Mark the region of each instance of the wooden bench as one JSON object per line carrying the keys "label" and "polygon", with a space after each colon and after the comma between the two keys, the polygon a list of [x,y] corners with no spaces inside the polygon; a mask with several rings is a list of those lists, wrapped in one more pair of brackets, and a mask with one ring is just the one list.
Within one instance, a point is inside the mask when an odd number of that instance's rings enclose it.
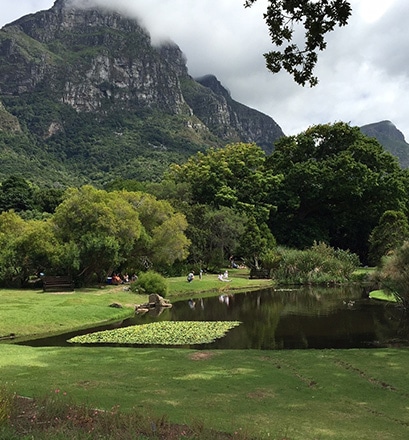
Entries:
{"label": "wooden bench", "polygon": [[69,276],[43,276],[43,292],[50,291],[67,291],[65,290],[74,291],[74,284],[72,278]]}

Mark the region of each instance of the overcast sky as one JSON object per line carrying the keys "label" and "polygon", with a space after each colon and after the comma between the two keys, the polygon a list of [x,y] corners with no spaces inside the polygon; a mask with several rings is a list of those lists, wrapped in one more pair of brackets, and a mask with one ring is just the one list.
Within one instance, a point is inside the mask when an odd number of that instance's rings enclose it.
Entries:
{"label": "overcast sky", "polygon": [[[328,48],[320,56],[316,72],[320,83],[314,88],[298,86],[286,72],[275,75],[266,70],[262,54],[272,49],[262,14],[266,8],[267,0],[259,0],[250,10],[243,7],[244,0],[90,0],[118,7],[141,18],[155,42],[164,38],[171,38],[186,55],[190,74],[195,77],[213,73],[231,93],[232,98],[271,116],[281,127],[286,135],[297,134],[314,124],[344,121],[358,126],[390,119],[409,140],[409,38],[408,24],[409,0],[351,0],[353,14],[347,27],[338,28],[328,38]],[[0,27],[26,14],[50,8],[55,0],[0,0]]]}

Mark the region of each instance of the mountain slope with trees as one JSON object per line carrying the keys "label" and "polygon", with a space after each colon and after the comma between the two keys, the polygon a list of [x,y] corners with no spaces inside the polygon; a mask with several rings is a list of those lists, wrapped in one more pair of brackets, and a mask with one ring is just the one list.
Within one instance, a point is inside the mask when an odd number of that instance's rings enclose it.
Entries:
{"label": "mountain slope with trees", "polygon": [[[126,18],[115,12],[102,9],[76,7],[66,0],[57,0],[51,9],[23,17],[0,30],[0,151],[10,165],[15,161],[16,165],[14,170],[2,166],[0,178],[24,170],[29,180],[41,183],[67,185],[91,182],[101,185],[119,176],[139,180],[157,180],[170,163],[180,163],[193,154],[211,147],[221,147],[230,142],[255,142],[268,152],[272,151],[274,142],[283,135],[281,128],[270,117],[236,102],[214,77],[212,82],[196,81],[188,74],[185,57],[176,44],[168,42],[158,47],[152,45],[149,34],[136,20]],[[213,87],[216,81],[220,87]],[[18,157],[22,166],[17,165]]]}

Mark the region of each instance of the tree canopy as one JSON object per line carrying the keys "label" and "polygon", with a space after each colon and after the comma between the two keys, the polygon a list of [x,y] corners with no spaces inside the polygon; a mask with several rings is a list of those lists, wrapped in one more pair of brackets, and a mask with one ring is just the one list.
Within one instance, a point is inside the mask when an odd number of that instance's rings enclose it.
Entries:
{"label": "tree canopy", "polygon": [[[303,86],[307,83],[314,87],[319,82],[313,72],[318,59],[318,52],[324,50],[327,45],[325,38],[327,33],[333,31],[336,26],[342,26],[346,25],[351,14],[350,2],[346,0],[268,0],[267,10],[264,16],[272,42],[277,47],[284,47],[283,50],[274,50],[264,54],[267,68],[275,74],[284,69],[293,76],[295,82]],[[302,49],[294,42],[294,34],[301,23],[305,31],[305,45]],[[250,7],[258,0],[245,0],[245,7]]]}
{"label": "tree canopy", "polygon": [[279,188],[271,193],[271,202],[278,206],[277,212],[271,216],[270,226],[279,243],[301,248],[311,246],[314,241],[323,241],[342,249],[349,249],[366,260],[368,249],[368,237],[384,212],[388,210],[406,211],[407,196],[405,174],[394,157],[385,151],[377,141],[362,134],[358,128],[345,123],[332,124],[315,126],[296,136],[283,137],[276,145],[276,149],[266,161],[273,173],[282,173],[283,179]]}

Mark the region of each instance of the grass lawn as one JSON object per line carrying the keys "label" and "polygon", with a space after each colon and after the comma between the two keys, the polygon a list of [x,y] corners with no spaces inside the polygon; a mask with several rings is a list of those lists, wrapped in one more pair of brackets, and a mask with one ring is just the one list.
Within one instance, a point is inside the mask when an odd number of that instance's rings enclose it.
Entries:
{"label": "grass lawn", "polygon": [[[17,338],[23,339],[35,335],[39,337],[48,334],[64,333],[73,330],[90,327],[108,322],[120,321],[133,315],[135,304],[145,304],[149,298],[145,295],[138,295],[123,290],[123,286],[105,286],[104,288],[84,289],[79,289],[74,292],[45,293],[41,290],[0,290],[0,338],[13,334]],[[229,276],[230,282],[222,282],[217,279],[217,275],[206,274],[201,281],[198,276],[191,284],[186,281],[186,277],[169,278],[169,299],[179,299],[183,297],[213,295],[217,292],[227,290],[231,291],[248,290],[272,286],[271,280],[249,280],[247,270],[232,270]],[[120,303],[125,307],[121,309],[108,307],[113,303]]]}
{"label": "grass lawn", "polygon": [[265,287],[272,287],[273,285],[272,281],[267,279],[249,279],[249,271],[245,269],[232,269],[228,271],[230,282],[223,282],[218,279],[218,274],[204,274],[201,280],[197,274],[191,283],[187,282],[186,276],[169,278],[169,295],[170,299],[174,298],[189,297],[193,294],[196,296],[215,295],[215,292],[228,291],[248,291],[258,289]]}
{"label": "grass lawn", "polygon": [[[107,322],[120,321],[133,315],[133,304],[146,301],[146,297],[125,292],[119,287],[103,289],[84,289],[75,292],[53,293],[45,293],[41,291],[27,290],[0,290],[0,337],[6,337],[12,333],[17,338],[23,339],[33,335],[40,336],[48,334],[58,334]],[[121,303],[125,308],[119,309],[108,306],[115,302]]]}
{"label": "grass lawn", "polygon": [[[187,349],[145,349],[84,346],[60,347],[32,347],[3,343],[0,347],[0,384],[21,395],[31,397],[56,396],[60,399],[100,409],[118,408],[124,412],[136,411],[158,417],[165,416],[169,422],[203,426],[225,432],[246,434],[242,438],[302,440],[324,439],[335,440],[347,439],[396,440],[409,438],[409,368],[409,349],[327,350],[290,350],[282,351],[226,350],[199,351]],[[56,333],[99,323],[126,318],[131,314],[133,304],[146,302],[146,297],[126,292],[120,286],[101,289],[87,289],[67,294],[52,294],[33,291],[0,290],[0,335],[16,334],[21,337],[48,332]],[[230,271],[231,284],[219,282],[216,275],[204,275],[203,279],[188,284],[185,277],[170,279],[170,298],[203,295],[222,289],[245,289],[272,285],[270,281],[248,280],[245,273]],[[118,309],[108,307],[113,301],[123,304],[126,308]]]}
{"label": "grass lawn", "polygon": [[121,411],[140,411],[158,416],[165,415],[170,422],[191,424],[203,423],[206,427],[228,432],[242,432],[261,438],[301,440],[318,439],[395,439],[409,439],[409,408],[407,404],[409,392],[409,351],[404,349],[374,350],[315,350],[269,351],[216,350],[207,352],[179,349],[143,349],[99,347],[37,348],[9,345],[3,345],[0,359],[1,381],[21,395],[34,396],[59,393],[60,398],[88,404],[92,407],[106,409],[118,406]]}

